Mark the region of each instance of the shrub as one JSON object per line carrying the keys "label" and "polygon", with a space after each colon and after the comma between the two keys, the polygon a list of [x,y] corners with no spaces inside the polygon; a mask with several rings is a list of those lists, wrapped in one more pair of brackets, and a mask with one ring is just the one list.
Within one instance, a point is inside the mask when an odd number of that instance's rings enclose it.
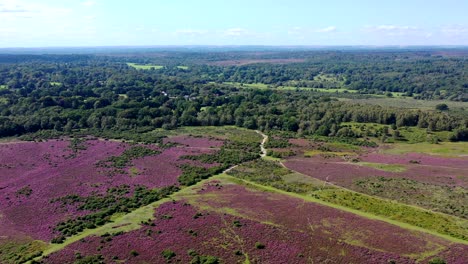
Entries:
{"label": "shrub", "polygon": [[165,259],[169,260],[175,257],[176,255],[177,254],[173,251],[169,249],[165,249],[167,250],[163,250],[161,253],[161,254]]}
{"label": "shrub", "polygon": [[219,259],[217,257],[211,256],[195,256],[191,261],[190,263],[193,264],[216,264],[220,263]]}
{"label": "shrub", "polygon": [[429,261],[429,264],[446,264],[446,261],[438,257],[436,257]]}
{"label": "shrub", "polygon": [[193,257],[198,256],[198,253],[193,249],[189,249],[187,252],[188,255]]}
{"label": "shrub", "polygon": [[265,247],[265,245],[259,242],[256,242],[255,244],[255,248],[258,249],[264,249]]}
{"label": "shrub", "polygon": [[233,222],[233,226],[236,227],[241,227],[242,225],[239,220],[234,220]]}
{"label": "shrub", "polygon": [[435,109],[441,111],[445,111],[449,109],[448,105],[443,103],[441,104],[437,104],[435,107]]}

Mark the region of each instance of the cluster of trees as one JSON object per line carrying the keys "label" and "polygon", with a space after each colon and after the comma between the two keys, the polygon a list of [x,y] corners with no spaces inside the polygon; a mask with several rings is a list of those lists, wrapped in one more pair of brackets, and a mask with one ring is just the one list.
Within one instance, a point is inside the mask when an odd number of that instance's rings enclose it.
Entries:
{"label": "cluster of trees", "polygon": [[[457,94],[459,90],[453,88],[465,81],[463,71],[467,64],[460,58],[423,57],[415,53],[383,53],[318,53],[313,56],[306,52],[308,62],[284,65],[258,64],[238,67],[230,66],[191,65],[189,70],[182,70],[175,67],[158,70],[136,70],[121,62],[125,58],[84,55],[0,56],[0,92],[0,136],[15,136],[45,130],[51,130],[66,133],[83,129],[97,131],[119,131],[123,132],[159,128],[171,129],[180,126],[215,125],[233,125],[254,129],[293,131],[311,135],[332,136],[349,134],[340,124],[344,122],[370,122],[398,126],[416,126],[436,131],[457,131],[458,139],[463,139],[466,133],[467,119],[459,116],[452,116],[447,112],[419,110],[408,110],[368,105],[359,105],[338,101],[308,90],[292,91],[254,90],[242,89],[217,83],[227,81],[268,83],[271,76],[282,76],[280,81],[311,80],[319,73],[337,74],[351,86],[354,82],[351,78],[358,78],[360,82],[370,82],[376,75],[397,76],[389,72],[404,71],[406,75],[418,79],[417,85],[421,84],[427,74],[437,86],[444,82],[437,77],[439,73],[448,78],[452,88],[444,90],[444,94]],[[178,57],[179,62],[191,61],[190,54],[186,54],[185,61]],[[429,85],[417,93],[432,91]],[[402,80],[391,80],[392,85]],[[404,84],[405,90],[412,86]],[[366,86],[354,87],[361,90]],[[465,92],[463,86],[460,91]]]}

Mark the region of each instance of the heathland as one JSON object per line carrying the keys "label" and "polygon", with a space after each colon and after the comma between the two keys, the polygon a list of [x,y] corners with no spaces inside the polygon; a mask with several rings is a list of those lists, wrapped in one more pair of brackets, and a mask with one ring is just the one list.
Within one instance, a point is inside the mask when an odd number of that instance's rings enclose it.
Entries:
{"label": "heathland", "polygon": [[468,85],[466,51],[458,50],[291,51],[273,50],[260,51],[177,51],[151,50],[105,54],[71,55],[0,55],[0,263],[364,263],[465,263],[468,259]]}

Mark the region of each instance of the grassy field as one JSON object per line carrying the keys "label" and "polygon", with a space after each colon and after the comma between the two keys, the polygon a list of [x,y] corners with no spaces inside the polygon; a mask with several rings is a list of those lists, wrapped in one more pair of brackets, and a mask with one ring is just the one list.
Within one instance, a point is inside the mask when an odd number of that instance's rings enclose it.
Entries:
{"label": "grassy field", "polygon": [[402,165],[396,164],[385,164],[379,163],[363,162],[359,162],[357,163],[352,163],[360,166],[364,166],[372,168],[379,170],[391,172],[401,172],[406,171],[406,167]]}
{"label": "grassy field", "polygon": [[190,68],[187,66],[177,66],[178,69],[187,70]]}
{"label": "grassy field", "polygon": [[53,86],[60,86],[63,84],[60,82],[50,82],[50,85]]}
{"label": "grassy field", "polygon": [[149,70],[154,69],[156,70],[165,68],[163,67],[165,66],[157,65],[145,65],[134,63],[127,63],[127,65],[136,69],[143,70]]}
{"label": "grassy field", "polygon": [[410,153],[414,152],[419,153],[424,153],[433,155],[437,155],[449,157],[466,156],[468,155],[468,142],[444,142],[437,144],[432,144],[424,142],[424,143],[411,144],[401,143],[390,144],[390,148],[382,150],[385,154],[394,154],[396,155]]}
{"label": "grassy field", "polygon": [[311,157],[319,155],[329,156],[333,156],[333,157],[337,156],[341,157],[348,156],[352,156],[357,154],[353,152],[329,151],[313,150],[308,150],[310,151],[305,151],[304,154],[305,157]]}
{"label": "grassy field", "polygon": [[346,100],[354,103],[378,105],[388,107],[394,107],[416,109],[421,109],[430,110],[435,109],[435,106],[442,103],[446,104],[451,108],[468,108],[468,102],[459,102],[444,100],[417,100],[410,97],[401,97],[397,96],[396,98],[389,98],[384,95],[382,96],[365,99],[356,99]]}
{"label": "grassy field", "polygon": [[6,85],[0,85],[0,90],[4,90],[8,88],[7,87]]}
{"label": "grassy field", "polygon": [[314,88],[304,87],[286,86],[282,86],[274,87],[271,85],[260,83],[249,84],[245,84],[229,82],[225,82],[225,84],[231,85],[235,86],[239,88],[256,89],[267,90],[265,89],[284,90],[304,90],[320,92],[331,93],[355,93],[358,91],[354,90],[349,90],[345,88],[332,88],[328,89],[324,88]]}
{"label": "grassy field", "polygon": [[435,184],[431,184],[403,178],[370,177],[355,180],[352,189],[356,191],[370,195],[398,201],[407,204],[414,205],[466,219],[468,219],[468,190],[462,187],[444,186]]}

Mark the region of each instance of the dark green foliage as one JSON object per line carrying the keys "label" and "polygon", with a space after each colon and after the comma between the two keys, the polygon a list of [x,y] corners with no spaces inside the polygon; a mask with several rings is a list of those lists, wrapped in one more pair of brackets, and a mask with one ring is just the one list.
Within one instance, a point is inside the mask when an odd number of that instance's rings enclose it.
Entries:
{"label": "dark green foliage", "polygon": [[191,260],[190,264],[219,264],[220,262],[220,261],[217,257],[211,256],[196,256]]}
{"label": "dark green foliage", "polygon": [[242,227],[242,225],[240,221],[238,220],[234,220],[233,222],[233,226],[236,227]]}
{"label": "dark green foliage", "polygon": [[449,139],[451,140],[449,141],[468,141],[468,128],[458,128],[460,129],[455,129],[452,135]]}
{"label": "dark green foliage", "polygon": [[[433,121],[436,131],[466,128],[466,112],[461,112],[458,117],[452,116],[453,109],[444,112],[413,110],[338,102],[334,97],[365,98],[370,96],[365,94],[389,94],[401,92],[423,99],[447,99],[461,101],[467,101],[466,63],[462,57],[455,56],[450,58],[423,56],[417,52],[394,52],[384,53],[366,52],[330,54],[325,52],[296,51],[260,55],[265,57],[308,58],[305,62],[285,65],[255,64],[240,67],[199,65],[221,59],[220,53],[185,54],[183,60],[172,52],[156,58],[163,61],[132,61],[138,63],[151,63],[172,65],[158,71],[139,71],[127,66],[124,62],[141,59],[125,57],[75,55],[71,61],[67,55],[57,56],[44,55],[33,58],[26,56],[20,60],[8,58],[6,63],[0,65],[0,85],[6,85],[7,89],[0,89],[0,137],[29,134],[24,139],[40,139],[77,134],[93,135],[99,137],[125,139],[140,142],[161,143],[161,138],[153,132],[155,128],[173,129],[180,126],[217,125],[234,125],[253,129],[295,131],[309,135],[354,137],[338,126],[343,122],[372,122],[389,125],[408,126],[421,124],[424,129]],[[247,83],[261,82],[271,86],[271,90],[239,89],[238,85],[225,84],[224,82]],[[342,88],[358,90],[357,94],[333,94],[314,91],[314,88]],[[186,64],[191,61],[195,63],[186,72],[175,68],[174,63]],[[241,52],[227,55],[247,59],[252,54]],[[280,90],[281,86],[304,87],[302,90]]]}
{"label": "dark green foliage", "polygon": [[194,166],[188,165],[181,166],[183,173],[179,176],[178,181],[183,185],[188,186],[193,185],[200,181],[204,179],[206,179],[214,175],[221,173],[228,166],[220,166],[208,168]]}
{"label": "dark green foliage", "polygon": [[181,168],[183,172],[181,176],[179,176],[178,180],[182,185],[189,186],[209,177],[220,173],[231,166],[256,159],[260,157],[259,152],[260,151],[259,142],[248,138],[235,138],[232,140],[228,140],[220,150],[213,154],[204,154],[196,156],[182,156],[183,159],[197,160],[209,164],[218,164],[216,166],[209,168],[194,166],[186,164],[182,165]]}
{"label": "dark green foliage", "polygon": [[32,194],[33,190],[31,189],[29,185],[27,186],[26,186],[22,188],[17,191],[16,191],[15,195],[18,197],[22,196],[27,197],[28,197]]}
{"label": "dark green foliage", "polygon": [[447,104],[441,103],[443,104],[440,104],[436,105],[435,109],[441,111],[447,111],[449,108]]}
{"label": "dark green foliage", "polygon": [[131,160],[147,156],[157,155],[161,153],[158,151],[148,148],[141,146],[136,146],[126,150],[119,156],[112,156],[102,161],[99,161],[99,162],[95,164],[99,167],[105,167],[124,168],[130,165]]}
{"label": "dark green foliage", "polygon": [[177,254],[173,251],[169,249],[165,249],[167,250],[163,250],[161,253],[162,256],[167,260],[169,260],[175,257],[176,255]]}
{"label": "dark green foliage", "polygon": [[184,156],[185,159],[198,160],[204,163],[212,164],[215,163],[223,164],[223,166],[227,167],[247,161],[255,159],[259,157],[258,148],[256,152],[250,152],[247,150],[229,149],[223,147],[221,150],[213,154],[204,154],[197,156]]}
{"label": "dark green foliage", "polygon": [[77,208],[81,210],[92,210],[94,212],[85,216],[81,216],[76,218],[61,222],[54,229],[63,235],[54,238],[53,243],[62,243],[66,236],[69,236],[77,234],[87,228],[94,228],[105,224],[110,221],[110,218],[113,214],[121,212],[126,213],[164,198],[178,190],[178,187],[174,186],[165,187],[160,189],[155,189],[151,190],[142,186],[136,187],[131,197],[125,197],[128,186],[124,185],[124,186],[109,189],[107,195],[103,196],[94,196],[84,197],[72,196],[72,200],[67,197],[61,198],[53,201],[59,201],[63,203],[76,202],[83,203]]}
{"label": "dark green foliage", "polygon": [[258,242],[255,243],[255,248],[258,249],[264,249],[265,247],[266,246],[262,243]]}
{"label": "dark green foliage", "polygon": [[428,264],[444,264],[448,263],[444,260],[438,257],[435,257],[437,258],[432,258],[434,259],[430,260]]}
{"label": "dark green foliage", "polygon": [[81,138],[73,138],[70,140],[70,144],[68,148],[70,149],[72,153],[66,158],[74,158],[77,156],[78,152],[82,150],[86,150],[87,148],[86,143],[85,145],[85,140]]}
{"label": "dark green foliage", "polygon": [[292,144],[286,139],[269,136],[269,138],[265,145],[265,148],[286,148],[291,146]]}
{"label": "dark green foliage", "polygon": [[74,262],[73,264],[104,264],[104,257],[101,255],[93,255],[91,256],[81,257]]}
{"label": "dark green foliage", "polygon": [[188,255],[193,257],[198,256],[198,254],[195,250],[191,249],[190,248],[187,252]]}
{"label": "dark green foliage", "polygon": [[10,242],[3,241],[0,245],[0,263],[10,264],[23,263],[33,260],[33,259],[42,255],[42,251],[44,248],[44,246],[36,241],[24,243]]}

